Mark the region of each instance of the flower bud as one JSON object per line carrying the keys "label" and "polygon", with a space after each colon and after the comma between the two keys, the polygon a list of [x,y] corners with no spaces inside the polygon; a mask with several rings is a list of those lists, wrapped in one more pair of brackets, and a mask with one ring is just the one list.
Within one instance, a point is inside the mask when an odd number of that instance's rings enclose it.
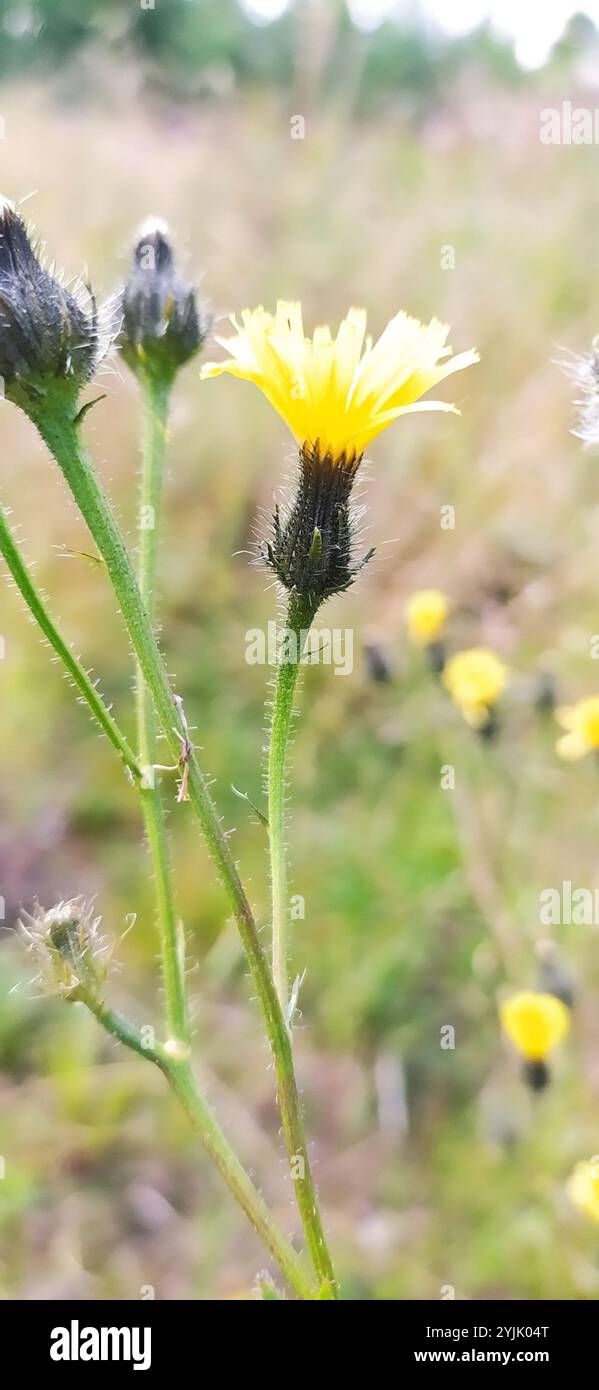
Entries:
{"label": "flower bud", "polygon": [[43,265],[32,245],[26,225],[11,203],[0,198],[0,376],[3,380],[5,396],[26,408],[28,401],[42,397],[54,381],[64,382],[66,395],[75,401],[82,387],[91,379],[110,341],[109,332],[100,330],[100,319],[93,294],[79,283],[70,292]]}
{"label": "flower bud", "polygon": [[209,326],[208,319],[200,309],[194,289],[183,283],[175,272],[173,252],[164,223],[151,219],[142,228],[134,251],[133,268],[122,295],[122,325],[119,342],[124,359],[132,371],[170,377],[204,345]]}
{"label": "flower bud", "polygon": [[533,688],[533,701],[535,709],[542,715],[554,713],[557,701],[557,689],[555,675],[550,671],[542,670],[535,677]]}
{"label": "flower bud", "polygon": [[369,678],[375,683],[385,684],[391,681],[393,677],[393,671],[384,647],[374,637],[364,643],[364,657]]}
{"label": "flower bud", "polygon": [[537,1092],[543,1091],[549,1083],[550,1079],[550,1073],[549,1068],[545,1061],[541,1060],[530,1060],[524,1062],[522,1070],[523,1078],[532,1091]]}
{"label": "flower bud", "polygon": [[93,905],[78,897],[47,910],[37,903],[32,914],[24,913],[19,925],[23,936],[39,967],[37,982],[42,992],[61,997],[70,1002],[101,1003],[104,983],[107,975],[109,948],[99,933],[100,917],[93,918]]}
{"label": "flower bud", "polygon": [[262,549],[263,557],[283,586],[311,604],[314,611],[328,598],[348,588],[360,570],[375,553],[372,549],[356,564],[354,553],[358,515],[350,504],[351,493],[361,458],[344,456],[335,460],[331,454],[321,455],[318,446],[305,445],[300,449],[298,482],[295,496],[282,516],[277,505],[273,517],[271,538]]}

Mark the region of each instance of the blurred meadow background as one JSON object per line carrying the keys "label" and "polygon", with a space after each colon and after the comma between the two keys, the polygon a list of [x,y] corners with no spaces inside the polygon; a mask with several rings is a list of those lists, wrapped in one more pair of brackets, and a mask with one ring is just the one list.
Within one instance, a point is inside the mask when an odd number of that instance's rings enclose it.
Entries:
{"label": "blurred meadow background", "polygon": [[[599,926],[544,926],[538,900],[546,888],[599,886],[599,778],[595,759],[566,765],[554,753],[559,727],[537,696],[552,683],[561,703],[599,692],[590,639],[598,632],[598,460],[571,435],[573,388],[555,362],[587,348],[599,326],[599,155],[596,145],[543,145],[539,136],[543,109],[599,105],[599,37],[590,14],[568,17],[536,66],[521,62],[512,37],[487,23],[452,35],[435,23],[429,6],[355,6],[297,1],[269,23],[232,0],[157,0],[154,8],[110,0],[4,0],[0,5],[0,189],[19,201],[69,276],[85,266],[101,298],[123,283],[137,226],[151,212],[170,222],[181,266],[220,320],[246,306],[300,297],[309,328],[362,304],[377,335],[397,309],[448,321],[455,351],[478,346],[482,362],[439,389],[463,414],[407,416],[374,443],[361,491],[368,541],[378,553],[351,593],[330,603],[319,623],[354,630],[354,672],[339,679],[327,665],[305,670],[294,749],[292,820],[293,891],[305,895],[306,917],[294,925],[292,971],[306,971],[295,1045],[322,1206],[347,1299],[596,1298],[599,1293],[599,1230],[571,1207],[564,1186],[575,1162],[599,1151]],[[20,908],[82,893],[95,898],[119,963],[111,998],[141,1021],[160,1023],[152,887],[136,798],[4,580],[1,601],[0,982],[0,1295],[4,1298],[246,1299],[266,1258],[156,1072],[109,1041],[80,1009],[37,997],[14,929]],[[283,425],[253,388],[226,379],[200,384],[198,361],[180,374],[173,403],[160,601],[161,639],[261,923],[269,918],[264,832],[230,785],[261,803],[266,669],[245,662],[246,631],[275,617],[275,592],[250,559],[257,523],[288,475],[292,450]],[[287,1230],[297,1231],[259,1015],[225,899],[186,807],[172,801],[169,822],[190,959],[197,1067],[222,1121]],[[62,550],[87,551],[90,541],[59,476],[25,417],[1,403],[1,492],[64,630],[133,732],[132,674],[127,644],[100,569]],[[465,724],[406,637],[404,605],[412,591],[436,586],[452,599],[447,648],[489,644],[511,668],[496,741],[486,744]],[[532,1096],[498,1025],[501,993],[563,977],[574,981],[574,1023],[543,1094]],[[133,545],[135,541],[138,395],[133,379],[114,358],[84,433]],[[455,767],[455,791],[441,788],[441,767]],[[440,1046],[444,1026],[455,1027],[455,1049]],[[445,506],[455,507],[455,529],[439,524]],[[305,118],[305,138],[290,138],[296,115]],[[389,678],[373,679],[373,647]]]}

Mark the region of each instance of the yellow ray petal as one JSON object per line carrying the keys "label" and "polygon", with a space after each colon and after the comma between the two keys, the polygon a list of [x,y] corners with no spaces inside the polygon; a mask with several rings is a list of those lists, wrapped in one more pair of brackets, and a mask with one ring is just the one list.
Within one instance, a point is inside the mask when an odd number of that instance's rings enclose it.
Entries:
{"label": "yellow ray petal", "polygon": [[241,311],[241,327],[235,318],[231,319],[237,336],[217,339],[230,356],[222,363],[207,362],[200,375],[207,379],[225,372],[255,382],[286,423],[301,445],[319,443],[319,452],[341,460],[348,452],[360,455],[372,440],[402,413],[418,410],[456,411],[449,403],[419,399],[437,382],[479,360],[473,349],[452,358],[446,343],[448,327],[434,318],[427,326],[401,311],[391,319],[377,343],[366,337],[366,312],[353,306],[341,322],[335,340],[326,324],[317,327],[311,339],[304,336],[301,305],[294,301],[279,301],[274,317],[262,308]]}
{"label": "yellow ray petal", "polygon": [[556,745],[556,750],[559,757],[566,761],[577,761],[589,752],[589,746],[580,734],[576,731],[571,731],[558,739]]}

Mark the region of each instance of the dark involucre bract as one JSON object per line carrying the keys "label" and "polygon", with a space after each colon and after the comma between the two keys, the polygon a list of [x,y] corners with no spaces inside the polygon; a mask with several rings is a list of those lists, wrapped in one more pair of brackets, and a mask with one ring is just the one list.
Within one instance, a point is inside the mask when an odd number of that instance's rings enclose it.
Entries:
{"label": "dark involucre bract", "polygon": [[90,289],[77,282],[72,291],[66,289],[54,272],[46,269],[33,246],[27,226],[11,203],[0,200],[0,371],[7,393],[16,381],[25,389],[42,389],[49,380],[62,379],[72,382],[75,393],[91,379],[110,342],[110,329],[98,312],[95,299]]}

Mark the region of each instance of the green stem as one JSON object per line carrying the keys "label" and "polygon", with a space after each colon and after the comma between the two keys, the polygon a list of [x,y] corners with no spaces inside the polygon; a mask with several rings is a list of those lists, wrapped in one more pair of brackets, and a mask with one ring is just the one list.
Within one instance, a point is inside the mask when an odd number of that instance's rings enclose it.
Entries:
{"label": "green stem", "polygon": [[304,1269],[301,1259],[275,1223],[265,1203],[246,1172],[202,1097],[188,1063],[175,1061],[160,1043],[146,1047],[139,1031],[124,1016],[108,1007],[105,1003],[88,997],[84,1002],[106,1030],[126,1046],[155,1063],[163,1073],[201,1138],[205,1148],[252,1224],[277,1262],[290,1285],[302,1300],[316,1301],[319,1297]]}
{"label": "green stem", "polygon": [[8,525],[4,511],[0,505],[0,549],[15,584],[44,635],[60,659],[101,728],[113,745],[134,780],[139,783],[143,780],[144,770],[114,718],[84,668],[61,636],[50,616],[43,598],[33,581]]}
{"label": "green stem", "polygon": [[268,964],[260,943],[258,930],[207,783],[187,738],[187,731],[179,705],[175,702],[162,658],[140,594],[130,558],[106,496],[79,439],[76,420],[68,414],[61,396],[54,402],[48,394],[35,405],[27,396],[22,402],[12,393],[16,403],[23,405],[56,460],[104,560],[135,653],[152,695],[158,719],[174,760],[180,761],[183,746],[189,798],[231,903],[263,1012],[268,1039],[273,1053],[283,1130],[300,1213],[313,1263],[321,1283],[321,1298],[339,1297],[318,1208],[305,1137],[288,1030]]}
{"label": "green stem", "polygon": [[287,1018],[289,1005],[287,958],[287,932],[289,911],[285,825],[286,779],[288,750],[294,698],[302,653],[315,610],[309,601],[292,596],[289,603],[286,627],[280,635],[283,640],[283,651],[278,670],[270,733],[267,774],[269,839],[270,850],[272,923],[272,972],[283,1014]]}
{"label": "green stem", "polygon": [[[163,801],[155,770],[157,760],[155,717],[152,699],[139,662],[136,671],[136,703],[139,759],[147,770],[140,791],[147,839],[154,872],[167,1021],[171,1036],[187,1047],[190,1041],[185,972],[185,949],[183,932],[177,917],[172,868],[167,837]],[[155,589],[160,518],[164,475],[166,430],[170,384],[146,377],[142,381],[144,417],[139,528],[138,582],[149,623],[154,624],[156,607]]]}
{"label": "green stem", "polygon": [[[278,668],[270,734],[267,771],[268,817],[271,878],[272,931],[272,974],[282,1014],[288,1025],[287,1041],[291,1069],[293,1065],[287,965],[287,929],[289,917],[285,812],[287,759],[294,698],[302,655],[316,609],[310,601],[291,594],[289,602],[286,626],[280,634],[283,646]],[[334,1290],[334,1275],[317,1205],[315,1201],[312,1210],[305,1213],[305,1228],[317,1271],[323,1279],[329,1279]]]}
{"label": "green stem", "polygon": [[[141,1034],[121,1015],[88,997],[85,1002],[102,1024],[112,1035],[144,1057],[149,1058],[159,1066],[182,1103],[229,1187],[276,1260],[291,1285],[301,1298],[313,1300],[319,1296],[313,1289],[296,1253],[280,1232],[204,1101],[199,1094],[189,1067],[179,1062],[162,1047],[149,1048],[143,1041]],[[74,681],[93,714],[140,786],[144,772],[84,669],[61,637],[49,616],[44,601],[32,582],[0,507],[0,548],[14,581],[43,632]]]}

